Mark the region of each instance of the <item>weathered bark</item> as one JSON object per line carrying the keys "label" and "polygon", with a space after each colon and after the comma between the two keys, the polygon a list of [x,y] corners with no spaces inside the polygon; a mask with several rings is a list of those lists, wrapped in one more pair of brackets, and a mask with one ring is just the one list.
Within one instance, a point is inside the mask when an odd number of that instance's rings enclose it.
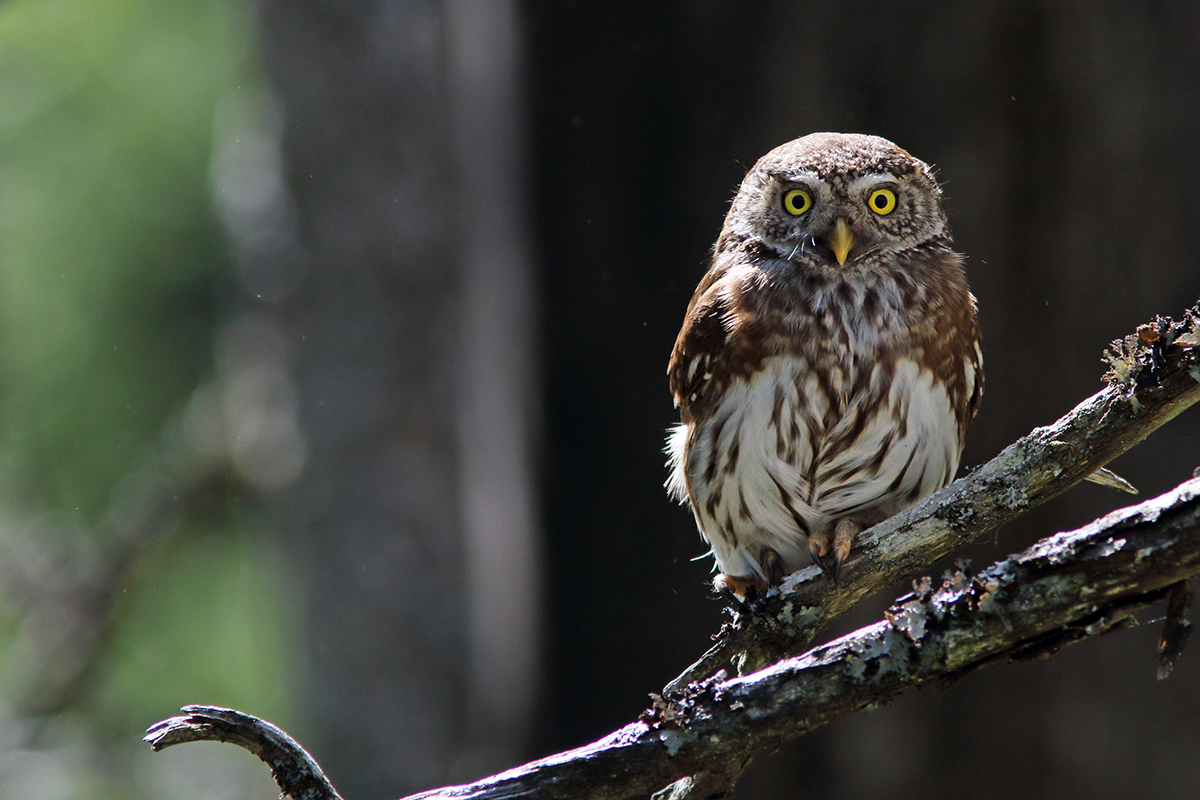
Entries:
{"label": "weathered bark", "polygon": [[[807,732],[840,717],[884,704],[908,687],[933,680],[950,681],[997,660],[1051,656],[1062,646],[1111,630],[1200,571],[1200,478],[1194,478],[1156,499],[1111,514],[1079,530],[1050,537],[1022,553],[997,563],[973,577],[957,570],[935,588],[930,581],[895,602],[883,620],[802,655],[784,660],[750,675],[726,680],[724,673],[658,699],[641,719],[590,745],[543,759],[466,786],[447,787],[411,796],[408,800],[522,798],[623,798],[650,791],[684,775],[713,773],[713,765],[732,765],[736,773],[755,752]],[[146,736],[156,749],[182,741],[213,738],[245,745],[246,737],[228,733],[228,711],[189,706],[188,716],[158,723]],[[225,723],[214,726],[214,713]]]}
{"label": "weathered bark", "polygon": [[218,741],[236,744],[258,757],[271,767],[272,774],[284,796],[309,800],[342,800],[315,761],[294,739],[272,724],[235,710],[200,706],[187,706],[182,709],[187,716],[168,718],[149,728],[145,738],[156,751],[175,744],[194,741]]}
{"label": "weathered bark", "polygon": [[[1078,481],[1200,399],[1200,306],[1178,323],[1160,317],[1110,350],[1110,387],[1047,428],[1039,428],[973,473],[911,510],[864,533],[861,554],[846,565],[841,583],[829,585],[806,570],[790,577],[779,593],[737,620],[716,649],[669,687],[641,719],[588,746],[546,758],[474,783],[412,795],[412,799],[524,797],[623,798],[674,782],[669,797],[718,797],[727,792],[756,752],[812,730],[832,720],[888,701],[908,687],[933,680],[953,680],[997,660],[1052,655],[1063,645],[1105,632],[1170,593],[1168,624],[1160,648],[1160,670],[1177,657],[1188,627],[1182,618],[1191,594],[1178,585],[1200,571],[1200,477],[1153,500],[1113,513],[1077,531],[1054,536],[971,577],[959,568],[937,588],[927,579],[891,607],[884,620],[796,657],[820,626],[869,593],[924,568],[953,549]],[[737,650],[744,674],[750,665],[777,662],[732,680],[722,671],[696,681]],[[193,728],[201,739],[206,726],[179,719],[154,726],[147,737],[156,747],[172,744],[158,732]]]}

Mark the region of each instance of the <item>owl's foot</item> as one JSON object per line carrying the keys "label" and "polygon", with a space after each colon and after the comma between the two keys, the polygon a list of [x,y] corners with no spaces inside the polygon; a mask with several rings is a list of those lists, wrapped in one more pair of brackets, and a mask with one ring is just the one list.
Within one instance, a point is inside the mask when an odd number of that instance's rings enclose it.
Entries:
{"label": "owl's foot", "polygon": [[848,556],[855,537],[865,528],[856,520],[849,517],[838,520],[833,530],[809,535],[809,548],[814,562],[831,580],[836,581],[839,577],[841,566]]}
{"label": "owl's foot", "polygon": [[774,549],[764,548],[758,557],[763,577],[756,574],[742,577],[719,573],[713,577],[714,590],[728,598],[742,602],[764,596],[767,590],[780,582],[784,576],[782,560]]}

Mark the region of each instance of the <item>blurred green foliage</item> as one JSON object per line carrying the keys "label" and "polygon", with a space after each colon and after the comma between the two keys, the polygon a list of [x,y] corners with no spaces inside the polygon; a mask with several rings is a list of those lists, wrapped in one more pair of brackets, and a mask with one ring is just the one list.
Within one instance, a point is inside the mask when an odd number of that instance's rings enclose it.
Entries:
{"label": "blurred green foliage", "polygon": [[[30,537],[22,552],[54,551],[56,540],[93,539],[98,559],[106,554],[104,515],[120,482],[162,444],[162,430],[211,372],[214,334],[228,293],[229,251],[212,205],[208,175],[215,106],[247,85],[258,86],[255,22],[250,4],[236,0],[10,0],[0,5],[0,521],[6,538]],[[280,602],[278,561],[254,516],[241,511],[228,490],[217,512],[183,523],[175,534],[122,573],[115,620],[100,641],[77,712],[98,714],[87,728],[136,740],[141,728],[185,702],[239,703],[254,713],[279,715],[284,698],[279,677],[287,645],[286,604]],[[27,605],[10,597],[1,600],[8,642],[0,638],[7,663]]]}
{"label": "blurred green foliage", "polygon": [[189,531],[142,565],[143,579],[136,582],[98,671],[102,689],[89,706],[114,733],[135,734],[148,724],[172,713],[185,703],[203,702],[226,706],[277,719],[285,713],[287,677],[282,656],[291,644],[287,632],[293,627],[279,596],[282,579],[279,561],[253,530]]}
{"label": "blurred green foliage", "polygon": [[5,456],[5,485],[21,502],[75,510],[91,520],[103,509],[116,481],[128,470],[207,367],[214,314],[214,288],[224,271],[219,230],[209,206],[206,180],[214,102],[244,76],[249,30],[230,2],[25,1],[8,3],[0,12],[0,374],[0,446]]}

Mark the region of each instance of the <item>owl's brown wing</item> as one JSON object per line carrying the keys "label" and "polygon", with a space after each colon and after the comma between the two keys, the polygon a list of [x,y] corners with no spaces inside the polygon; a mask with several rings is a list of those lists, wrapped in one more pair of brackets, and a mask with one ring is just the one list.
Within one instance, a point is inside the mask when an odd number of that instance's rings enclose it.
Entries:
{"label": "owl's brown wing", "polygon": [[980,406],[985,385],[985,372],[983,363],[980,338],[977,330],[975,337],[975,345],[973,351],[969,356],[969,361],[974,370],[975,383],[967,403],[967,410],[961,426],[960,442],[965,440],[971,423]]}
{"label": "owl's brown wing", "polygon": [[975,298],[968,293],[966,305],[959,309],[950,324],[955,335],[948,344],[948,349],[957,353],[957,359],[961,361],[961,366],[947,378],[949,390],[958,413],[959,443],[964,443],[971,423],[980,406],[985,384],[985,377]]}
{"label": "owl's brown wing", "polygon": [[669,382],[676,406],[680,408],[684,422],[706,415],[702,412],[715,398],[718,392],[714,391],[714,365],[720,367],[722,349],[727,338],[723,319],[726,313],[716,297],[707,297],[699,304],[694,300],[676,341],[668,369]]}
{"label": "owl's brown wing", "polygon": [[728,283],[737,279],[724,269],[718,256],[717,262],[703,278],[691,300],[683,326],[677,338],[668,369],[669,382],[676,406],[680,408],[682,420],[687,423],[706,419],[734,378],[748,376],[758,369],[765,354],[759,321],[743,307],[733,305],[746,294]]}

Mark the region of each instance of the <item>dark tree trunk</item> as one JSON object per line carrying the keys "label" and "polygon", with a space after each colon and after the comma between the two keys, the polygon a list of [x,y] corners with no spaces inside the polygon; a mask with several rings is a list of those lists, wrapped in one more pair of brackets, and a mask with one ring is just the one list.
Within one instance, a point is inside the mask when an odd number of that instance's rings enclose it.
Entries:
{"label": "dark tree trunk", "polygon": [[296,591],[303,600],[304,657],[298,676],[315,755],[349,796],[371,800],[483,774],[525,756],[538,662],[536,543],[529,481],[530,287],[519,179],[520,121],[517,106],[515,29],[509,4],[451,0],[333,2],[261,0],[268,73],[284,117],[281,154],[295,212],[284,247],[252,254],[249,289],[285,343],[296,394],[305,459],[302,473],[273,496],[296,571]]}

